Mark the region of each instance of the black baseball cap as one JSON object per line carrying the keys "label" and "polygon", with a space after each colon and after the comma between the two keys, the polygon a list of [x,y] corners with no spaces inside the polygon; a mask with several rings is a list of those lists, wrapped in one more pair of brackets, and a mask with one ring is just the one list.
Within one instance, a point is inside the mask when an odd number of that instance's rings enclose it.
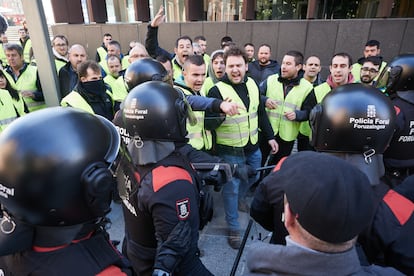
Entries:
{"label": "black baseball cap", "polygon": [[307,151],[294,154],[286,159],[276,173],[274,181],[284,186],[284,191],[291,210],[296,216],[301,226],[311,234],[321,240],[331,243],[341,243],[351,240],[364,230],[370,223],[374,215],[374,195],[368,179],[364,173],[354,166],[339,158],[328,154]]}

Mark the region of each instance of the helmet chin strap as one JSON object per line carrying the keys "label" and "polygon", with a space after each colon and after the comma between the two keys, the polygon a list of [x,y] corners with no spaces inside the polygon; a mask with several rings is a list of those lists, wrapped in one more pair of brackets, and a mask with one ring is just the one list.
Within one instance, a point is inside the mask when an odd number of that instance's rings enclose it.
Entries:
{"label": "helmet chin strap", "polygon": [[383,154],[375,154],[375,151],[370,150],[362,154],[360,153],[331,153],[334,155],[342,159],[355,166],[363,172],[368,178],[371,186],[379,185],[380,179],[385,173],[385,169],[383,163]]}
{"label": "helmet chin strap", "polygon": [[132,158],[134,165],[142,165],[153,164],[165,158],[175,150],[175,146],[174,142],[168,141],[145,141],[139,140],[139,143],[130,143],[128,146],[128,150]]}
{"label": "helmet chin strap", "polygon": [[97,230],[102,225],[106,224],[107,222],[104,218],[93,221],[81,224],[74,225],[70,226],[35,226],[35,235],[33,245],[41,247],[53,247],[65,245],[69,244],[73,241],[78,239],[82,239],[92,232]]}

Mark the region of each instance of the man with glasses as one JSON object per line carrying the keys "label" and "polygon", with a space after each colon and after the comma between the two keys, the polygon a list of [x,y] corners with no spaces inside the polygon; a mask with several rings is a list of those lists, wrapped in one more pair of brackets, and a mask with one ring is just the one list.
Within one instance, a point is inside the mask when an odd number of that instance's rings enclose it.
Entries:
{"label": "man with glasses", "polygon": [[363,66],[364,59],[368,57],[376,57],[380,59],[380,67],[379,71],[381,71],[385,68],[387,64],[383,59],[381,55],[380,42],[377,40],[368,40],[365,45],[363,53],[363,57],[359,58],[357,62],[352,65],[352,72],[351,72],[356,82],[360,81],[359,80],[360,74],[360,70]]}
{"label": "man with glasses", "polygon": [[55,60],[55,63],[57,72],[69,61],[68,56],[68,44],[69,46],[68,39],[63,35],[57,35],[53,38],[52,43],[52,49]]}
{"label": "man with glasses", "polygon": [[370,56],[372,57],[368,57],[363,60],[362,65],[360,72],[360,82],[368,85],[375,86],[376,84],[375,78],[378,76],[380,67],[381,61],[378,57],[374,56]]}

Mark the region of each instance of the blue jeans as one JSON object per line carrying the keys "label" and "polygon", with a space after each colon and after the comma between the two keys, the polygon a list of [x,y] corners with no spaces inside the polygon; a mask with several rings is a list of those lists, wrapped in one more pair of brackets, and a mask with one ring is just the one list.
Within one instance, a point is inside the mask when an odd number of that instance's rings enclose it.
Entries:
{"label": "blue jeans", "polygon": [[[249,188],[257,180],[258,174],[254,171],[261,166],[261,153],[259,149],[245,156],[242,149],[233,152],[218,150],[218,155],[224,159],[227,162],[231,164],[237,164],[237,168],[232,180],[226,183],[223,188],[222,192],[225,215],[225,218],[230,231],[240,231],[240,225],[238,221],[238,200],[244,198]],[[250,166],[250,169],[246,166]]]}

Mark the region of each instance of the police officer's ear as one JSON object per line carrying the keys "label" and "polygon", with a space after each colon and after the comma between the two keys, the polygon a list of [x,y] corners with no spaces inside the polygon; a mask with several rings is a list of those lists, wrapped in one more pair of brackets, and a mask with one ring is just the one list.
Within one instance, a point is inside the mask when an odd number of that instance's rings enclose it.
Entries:
{"label": "police officer's ear", "polygon": [[101,217],[105,215],[110,211],[110,207],[112,196],[116,183],[115,179],[105,163],[103,162],[94,162],[85,168],[81,176],[81,181],[84,188],[85,194],[85,199],[92,214],[97,217]]}
{"label": "police officer's ear", "polygon": [[309,122],[312,132],[311,141],[310,139],[310,143],[314,148],[317,144],[317,140],[320,126],[320,122],[323,114],[323,106],[320,104],[318,104],[314,106],[314,107],[311,111],[309,117]]}

